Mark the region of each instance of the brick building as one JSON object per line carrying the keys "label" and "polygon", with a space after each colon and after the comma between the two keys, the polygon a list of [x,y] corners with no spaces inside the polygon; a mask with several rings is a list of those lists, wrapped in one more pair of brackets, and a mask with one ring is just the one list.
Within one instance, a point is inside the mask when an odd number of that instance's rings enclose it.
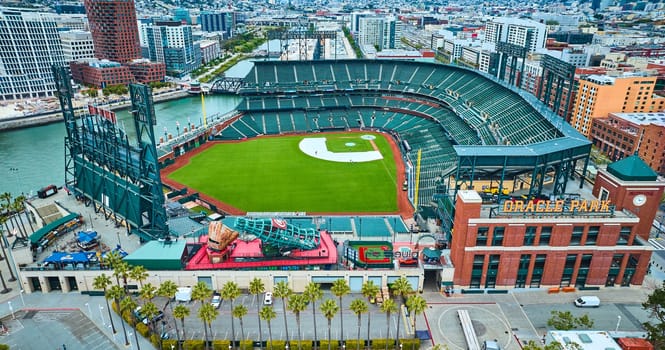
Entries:
{"label": "brick building", "polygon": [[121,84],[126,85],[135,81],[134,77],[129,67],[120,64],[116,62],[92,60],[85,60],[81,61],[69,62],[72,75],[72,79],[78,82],[98,88],[104,88],[108,86]]}
{"label": "brick building", "polygon": [[137,21],[134,0],[85,0],[84,3],[93,39],[96,58],[122,63],[141,58],[141,54]]}
{"label": "brick building", "polygon": [[657,199],[662,195],[665,183],[656,181],[655,172],[645,174],[646,165],[635,170],[633,162],[640,162],[638,158],[614,163],[609,170],[600,172],[597,187],[598,196],[586,198],[573,196],[541,201],[506,200],[498,205],[484,205],[478,192],[466,190],[457,193],[450,257],[455,267],[453,281],[455,286],[463,288],[528,288],[578,286],[620,286],[641,285],[647,271],[652,249],[646,240],[653,217],[657,209]]}
{"label": "brick building", "polygon": [[151,62],[145,58],[140,60],[135,60],[126,64],[129,68],[136,82],[145,84],[158,81],[163,81],[165,76],[166,72],[165,64],[160,62]]}
{"label": "brick building", "polygon": [[665,174],[665,140],[663,136],[665,132],[665,113],[659,112],[657,113],[610,113],[607,118],[594,118],[592,125],[590,138],[595,146],[612,160],[619,160],[636,153],[655,171],[660,174]]}

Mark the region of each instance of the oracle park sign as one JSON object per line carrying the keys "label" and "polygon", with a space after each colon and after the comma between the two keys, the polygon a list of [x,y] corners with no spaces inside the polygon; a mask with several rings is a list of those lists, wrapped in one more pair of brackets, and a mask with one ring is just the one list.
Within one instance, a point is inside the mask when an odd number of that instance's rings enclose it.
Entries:
{"label": "oracle park sign", "polygon": [[575,200],[506,200],[502,202],[498,209],[498,215],[564,215],[568,216],[581,215],[614,215],[614,207],[609,200],[591,200],[577,199]]}

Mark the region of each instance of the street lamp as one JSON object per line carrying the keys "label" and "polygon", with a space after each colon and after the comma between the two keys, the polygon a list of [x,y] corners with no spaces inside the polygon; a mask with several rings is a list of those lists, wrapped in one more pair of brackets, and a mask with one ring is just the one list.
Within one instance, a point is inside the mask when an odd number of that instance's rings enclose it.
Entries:
{"label": "street lamp", "polygon": [[106,326],[105,321],[103,315],[103,310],[104,308],[100,305],[98,305],[100,312],[100,318],[104,326]]}
{"label": "street lamp", "polygon": [[15,319],[14,311],[12,305],[11,301],[8,301],[8,306],[12,316],[12,319]]}
{"label": "street lamp", "polygon": [[89,304],[90,303],[85,303],[85,306],[87,306],[89,314],[89,316],[92,320],[92,313],[91,308]]}
{"label": "street lamp", "polygon": [[617,322],[615,330],[615,332],[618,332],[619,326],[620,328],[621,319],[622,319],[620,315],[618,315],[617,318]]}

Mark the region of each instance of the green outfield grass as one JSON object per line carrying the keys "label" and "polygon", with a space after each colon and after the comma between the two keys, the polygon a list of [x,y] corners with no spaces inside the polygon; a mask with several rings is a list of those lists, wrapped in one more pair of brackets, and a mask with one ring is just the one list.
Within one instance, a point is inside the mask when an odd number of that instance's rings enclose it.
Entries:
{"label": "green outfield grass", "polygon": [[[169,174],[170,178],[190,188],[246,211],[295,211],[318,212],[397,212],[396,167],[388,141],[379,133],[374,141],[384,158],[378,161],[345,163],[326,161],[308,156],[301,152],[298,145],[303,138],[325,136],[335,152],[367,151],[372,149],[370,142],[360,139],[361,133],[346,133],[342,134],[321,134],[305,136],[292,136],[273,138],[257,138],[238,143],[219,144],[191,158],[191,163]],[[359,146],[349,147],[343,145],[349,141]]]}

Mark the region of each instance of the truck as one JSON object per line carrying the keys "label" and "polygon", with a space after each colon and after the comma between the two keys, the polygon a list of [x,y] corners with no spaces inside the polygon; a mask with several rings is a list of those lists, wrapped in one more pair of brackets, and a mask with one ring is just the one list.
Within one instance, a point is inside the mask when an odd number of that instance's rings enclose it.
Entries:
{"label": "truck", "polygon": [[192,293],[192,288],[190,287],[179,287],[176,292],[175,295],[175,300],[178,301],[183,302],[187,302],[191,301]]}

